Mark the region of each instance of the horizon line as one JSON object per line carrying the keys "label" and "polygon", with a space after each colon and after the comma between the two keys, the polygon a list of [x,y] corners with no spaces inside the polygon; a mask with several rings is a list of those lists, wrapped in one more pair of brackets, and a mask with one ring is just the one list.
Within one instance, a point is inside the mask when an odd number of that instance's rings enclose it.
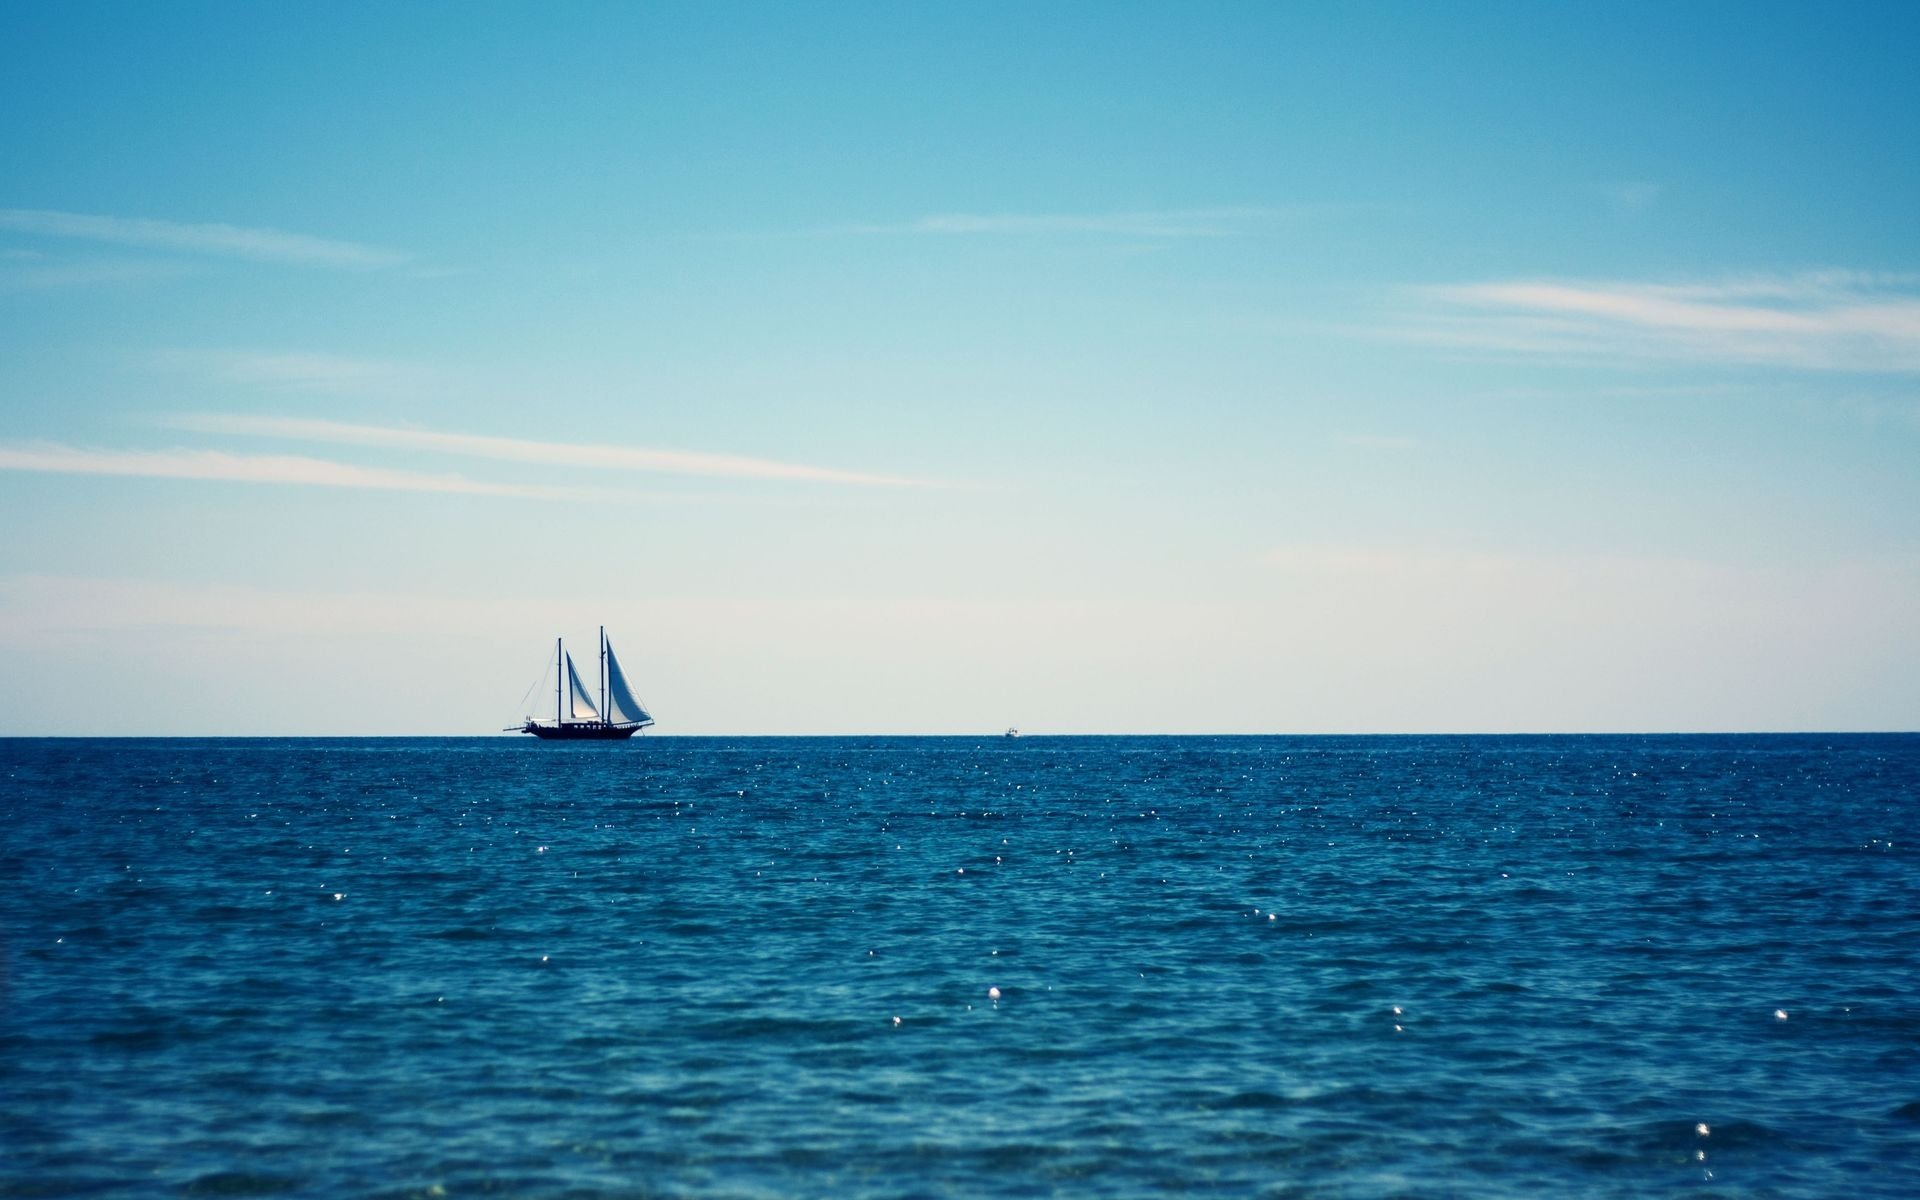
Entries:
{"label": "horizon line", "polygon": [[[1013,738],[1003,733],[947,732],[935,733],[641,733],[633,741],[668,739],[826,740],[831,739],[974,739],[1007,740],[1096,738],[1516,738],[1615,737],[1679,738],[1692,737],[1855,737],[1920,736],[1920,728],[1799,729],[1585,730],[1414,731],[1120,732],[1023,731]],[[148,741],[223,740],[337,741],[342,740],[471,740],[505,738],[522,732],[516,728],[484,733],[269,734],[32,734],[0,733],[0,741],[33,740],[144,740]]]}

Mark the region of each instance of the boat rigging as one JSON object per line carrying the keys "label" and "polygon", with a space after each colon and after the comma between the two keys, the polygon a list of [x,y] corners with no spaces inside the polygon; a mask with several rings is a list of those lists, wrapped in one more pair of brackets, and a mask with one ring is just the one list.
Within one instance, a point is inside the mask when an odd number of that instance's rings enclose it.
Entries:
{"label": "boat rigging", "polygon": [[529,715],[522,725],[507,729],[530,734],[544,740],[622,740],[655,723],[648,709],[633,694],[602,627],[599,631],[599,686],[597,694],[586,689],[562,639],[556,637],[554,706],[551,720]]}

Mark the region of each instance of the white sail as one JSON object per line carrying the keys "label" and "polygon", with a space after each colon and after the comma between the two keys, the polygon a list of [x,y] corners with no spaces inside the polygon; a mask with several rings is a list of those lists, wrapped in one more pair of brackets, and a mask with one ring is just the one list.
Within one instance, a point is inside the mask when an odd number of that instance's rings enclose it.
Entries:
{"label": "white sail", "polygon": [[566,658],[566,669],[570,694],[569,719],[579,721],[597,721],[601,717],[590,692],[583,686],[570,654]]}
{"label": "white sail", "polygon": [[610,642],[605,643],[605,657],[611,719],[623,723],[651,724],[653,720],[644,706],[634,697],[613,653]]}

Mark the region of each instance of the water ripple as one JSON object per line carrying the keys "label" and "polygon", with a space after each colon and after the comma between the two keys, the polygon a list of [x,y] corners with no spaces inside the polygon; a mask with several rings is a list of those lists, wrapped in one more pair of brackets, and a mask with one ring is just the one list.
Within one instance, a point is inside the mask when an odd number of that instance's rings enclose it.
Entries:
{"label": "water ripple", "polygon": [[1920,870],[1920,737],[648,740],[615,750],[484,740],[0,742],[0,1195],[685,1196],[1149,1195],[1172,1191],[1323,1197],[1421,1195],[1634,1197],[1686,1187],[1775,1197],[1904,1196],[1920,1151]]}

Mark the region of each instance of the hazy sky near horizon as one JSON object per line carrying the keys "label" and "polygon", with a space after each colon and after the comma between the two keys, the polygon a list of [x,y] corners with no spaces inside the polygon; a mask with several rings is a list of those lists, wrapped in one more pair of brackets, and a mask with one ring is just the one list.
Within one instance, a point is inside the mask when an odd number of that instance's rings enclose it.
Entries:
{"label": "hazy sky near horizon", "polygon": [[1212,732],[1913,729],[1920,723],[1920,8],[1910,4],[1263,4],[556,4],[8,4],[0,27],[0,734],[475,733],[514,722],[557,633],[588,646],[602,623],[667,733]]}

